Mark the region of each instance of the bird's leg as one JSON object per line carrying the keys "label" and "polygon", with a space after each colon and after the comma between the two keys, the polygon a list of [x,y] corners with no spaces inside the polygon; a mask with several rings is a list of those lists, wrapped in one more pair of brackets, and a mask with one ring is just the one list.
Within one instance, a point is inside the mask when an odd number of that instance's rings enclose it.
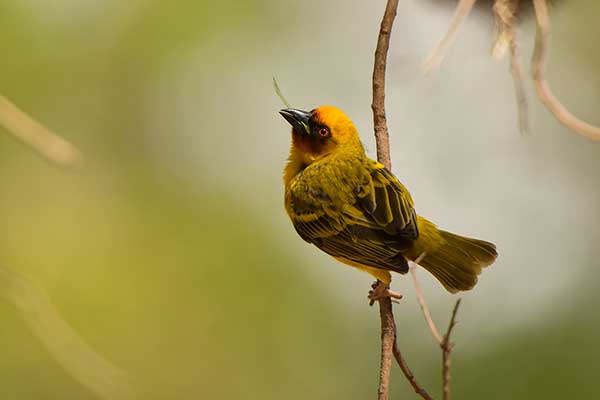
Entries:
{"label": "bird's leg", "polygon": [[371,285],[372,289],[373,290],[369,291],[368,298],[370,301],[369,305],[373,305],[375,301],[387,297],[393,299],[400,299],[403,297],[401,294],[391,291],[389,285],[377,280]]}

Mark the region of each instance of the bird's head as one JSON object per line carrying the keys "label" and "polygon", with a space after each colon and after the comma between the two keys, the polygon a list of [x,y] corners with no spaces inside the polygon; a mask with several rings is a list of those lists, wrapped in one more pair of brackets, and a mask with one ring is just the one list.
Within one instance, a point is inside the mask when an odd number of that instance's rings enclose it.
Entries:
{"label": "bird's head", "polygon": [[363,151],[358,133],[352,121],[338,108],[331,106],[322,106],[309,111],[305,111],[289,108],[281,110],[280,114],[292,125],[292,144],[293,150],[300,152],[305,160],[312,161],[318,160],[324,156],[340,151]]}

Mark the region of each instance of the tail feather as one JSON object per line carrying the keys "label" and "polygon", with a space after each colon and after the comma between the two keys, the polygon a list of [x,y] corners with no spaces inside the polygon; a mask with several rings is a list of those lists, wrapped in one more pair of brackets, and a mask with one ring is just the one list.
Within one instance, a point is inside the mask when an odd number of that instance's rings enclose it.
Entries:
{"label": "tail feather", "polygon": [[461,236],[437,229],[428,221],[421,219],[419,228],[425,228],[425,234],[418,239],[411,255],[413,260],[418,258],[420,254],[425,253],[419,264],[432,274],[436,279],[442,283],[447,290],[453,293],[472,289],[475,285],[482,269],[492,264],[497,257],[496,247],[493,243]]}

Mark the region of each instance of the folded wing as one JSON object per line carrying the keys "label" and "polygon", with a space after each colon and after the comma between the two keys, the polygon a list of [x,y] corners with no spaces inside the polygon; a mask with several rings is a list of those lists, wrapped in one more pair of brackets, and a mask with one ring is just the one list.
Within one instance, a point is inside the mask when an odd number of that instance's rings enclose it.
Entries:
{"label": "folded wing", "polygon": [[[319,199],[305,199],[295,195],[291,189],[287,194],[288,211],[295,227],[301,237],[334,257],[345,259],[358,264],[404,273],[408,271],[407,261],[402,254],[418,236],[417,220],[411,196],[404,186],[382,165],[370,160],[365,166],[367,170],[364,181],[354,187],[344,189],[352,193],[351,201],[340,202],[338,196],[321,193]],[[304,191],[303,196],[311,195],[308,191]]]}

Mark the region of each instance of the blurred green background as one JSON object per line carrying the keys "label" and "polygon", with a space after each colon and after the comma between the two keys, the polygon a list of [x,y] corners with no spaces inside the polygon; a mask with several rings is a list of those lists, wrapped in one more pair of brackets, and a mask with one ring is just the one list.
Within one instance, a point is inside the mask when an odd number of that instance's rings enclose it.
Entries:
{"label": "blurred green background", "polygon": [[[343,267],[297,237],[283,210],[281,173],[289,145],[289,128],[277,113],[281,106],[270,84],[274,74],[294,107],[309,109],[322,104],[336,104],[354,118],[370,155],[375,156],[370,109],[372,55],[384,1],[233,1],[1,0],[0,5],[0,93],[78,146],[85,155],[85,167],[75,171],[57,169],[0,130],[0,265],[36,279],[69,326],[95,351],[121,371],[133,390],[129,395],[115,390],[113,398],[174,399],[367,399],[376,397],[379,349],[378,311],[366,305],[371,277]],[[426,0],[401,1],[389,58],[387,99],[394,171],[411,190],[419,211],[446,229],[494,241],[499,246],[500,260],[484,273],[476,290],[463,296],[453,361],[453,394],[456,399],[599,398],[599,336],[600,146],[568,132],[538,103],[529,81],[531,133],[518,133],[513,87],[506,60],[495,62],[489,55],[494,36],[492,13],[478,12],[466,22],[441,69],[428,78],[421,75],[420,64],[447,26],[453,10]],[[599,4],[591,0],[563,3],[554,10],[548,78],[563,101],[583,118],[599,124],[600,91]],[[20,308],[6,298],[0,302],[0,399],[91,399],[98,398],[53,356],[30,324]],[[409,278],[397,276],[393,286],[407,296],[396,309],[400,345],[419,379],[436,396],[440,388],[440,355],[420,315]],[[420,276],[436,322],[445,328],[454,299],[423,271]],[[518,30],[527,72],[535,28],[529,19]],[[399,370],[394,367],[391,398],[414,398]],[[102,370],[87,372],[102,381]]]}

